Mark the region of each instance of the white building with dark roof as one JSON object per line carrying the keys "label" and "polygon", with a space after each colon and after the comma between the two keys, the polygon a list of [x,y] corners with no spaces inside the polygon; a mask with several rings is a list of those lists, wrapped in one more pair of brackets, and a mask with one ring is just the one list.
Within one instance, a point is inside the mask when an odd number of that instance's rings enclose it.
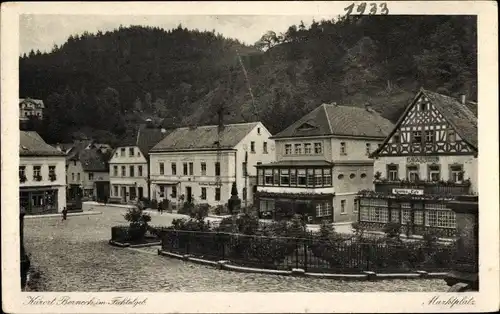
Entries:
{"label": "white building with dark roof", "polygon": [[37,119],[42,120],[43,118],[43,111],[45,107],[44,103],[42,100],[36,99],[26,98],[24,99],[19,99],[19,119],[22,120],[29,120],[31,116],[32,117],[36,117]]}
{"label": "white building with dark roof", "polygon": [[319,223],[323,221],[338,223],[349,223],[357,219],[356,195],[361,190],[371,188],[373,184],[373,162],[369,155],[378,147],[393,128],[393,124],[369,107],[355,107],[324,103],[282,131],[272,137],[276,143],[276,162],[258,165],[257,170],[258,177],[256,200],[261,218],[289,218],[295,214],[300,214],[310,223]]}
{"label": "white building with dark roof", "polygon": [[212,206],[223,205],[227,202],[231,195],[232,183],[236,182],[239,197],[242,201],[242,206],[250,206],[253,202],[253,196],[256,184],[256,173],[255,164],[274,162],[274,141],[270,139],[271,134],[263,124],[259,122],[224,125],[224,129],[219,130],[217,125],[178,128],[174,130],[150,150],[150,169],[152,198],[160,201],[167,198],[174,206],[185,201],[193,200],[197,203],[205,203]]}
{"label": "white building with dark roof", "polygon": [[25,210],[27,214],[40,214],[61,212],[66,205],[66,193],[65,154],[45,142],[36,132],[20,131],[20,144],[19,148],[20,162],[19,169],[20,189],[19,194],[20,200],[20,204]]}

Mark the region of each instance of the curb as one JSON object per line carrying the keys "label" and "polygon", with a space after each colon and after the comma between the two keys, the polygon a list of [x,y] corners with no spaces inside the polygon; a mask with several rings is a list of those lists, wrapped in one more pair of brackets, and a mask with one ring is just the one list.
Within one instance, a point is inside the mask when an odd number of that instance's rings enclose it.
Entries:
{"label": "curb", "polygon": [[123,243],[112,240],[107,241],[110,245],[119,247],[124,248],[138,248],[156,246],[161,245],[161,241],[148,243],[141,244],[137,244]]}
{"label": "curb", "polygon": [[441,272],[429,273],[425,271],[417,271],[409,273],[378,273],[371,271],[365,271],[361,274],[345,274],[323,273],[311,273],[299,268],[295,268],[290,271],[284,270],[279,270],[256,268],[247,267],[235,265],[231,265],[229,261],[225,260],[213,261],[193,257],[190,255],[183,255],[169,252],[158,249],[158,255],[174,258],[208,266],[212,266],[223,270],[247,273],[255,273],[271,275],[291,276],[298,277],[305,277],[321,279],[326,279],[352,281],[367,281],[382,280],[405,279],[413,280],[418,279],[442,279],[446,277],[447,273]]}
{"label": "curb", "polygon": [[[27,219],[46,218],[52,218],[57,217],[61,218],[62,217],[62,213],[58,213],[59,214],[34,215],[25,215],[24,218]],[[68,217],[73,216],[80,216],[93,215],[97,215],[102,214],[102,212],[96,211],[84,211],[86,212],[68,213],[67,215]]]}

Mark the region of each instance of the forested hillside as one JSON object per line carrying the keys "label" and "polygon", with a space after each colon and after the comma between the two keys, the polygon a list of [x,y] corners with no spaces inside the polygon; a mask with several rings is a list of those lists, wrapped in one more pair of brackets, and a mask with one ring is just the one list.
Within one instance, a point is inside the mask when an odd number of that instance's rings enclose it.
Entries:
{"label": "forested hillside", "polygon": [[187,30],[181,26],[171,30],[138,26],[118,29],[112,32],[71,36],[65,44],[48,53],[33,52],[20,58],[20,97],[42,98],[46,104],[46,118],[39,130],[49,142],[69,141],[74,132],[82,132],[101,141],[116,142],[128,132],[133,132],[138,122],[148,116],[164,118],[164,127],[212,123],[216,121],[216,108],[223,104],[227,109],[226,123],[262,120],[274,134],[322,102],[334,102],[356,106],[362,106],[369,103],[389,119],[396,120],[404,107],[420,87],[452,95],[466,93],[472,100],[477,98],[477,42],[475,17],[459,16],[370,16],[343,18],[338,20],[315,22],[308,28],[303,25],[291,26],[283,35],[269,31],[252,47],[212,32]]}

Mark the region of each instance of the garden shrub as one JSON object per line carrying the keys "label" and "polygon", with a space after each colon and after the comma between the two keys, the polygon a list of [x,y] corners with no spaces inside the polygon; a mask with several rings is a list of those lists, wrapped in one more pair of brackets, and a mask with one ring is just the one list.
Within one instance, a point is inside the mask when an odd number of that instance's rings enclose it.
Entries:
{"label": "garden shrub", "polygon": [[148,213],[144,213],[138,206],[133,208],[129,208],[124,216],[125,220],[129,222],[129,239],[132,241],[139,241],[143,239],[145,234],[147,230],[148,223],[151,221],[151,217]]}
{"label": "garden shrub", "polygon": [[387,237],[393,239],[397,239],[399,240],[402,228],[402,225],[399,223],[393,222],[389,222],[384,226],[383,230]]}

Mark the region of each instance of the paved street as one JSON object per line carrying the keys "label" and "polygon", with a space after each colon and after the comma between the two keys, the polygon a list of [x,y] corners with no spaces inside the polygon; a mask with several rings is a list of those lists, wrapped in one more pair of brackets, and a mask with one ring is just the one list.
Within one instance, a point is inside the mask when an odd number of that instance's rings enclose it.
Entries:
{"label": "paved street", "polygon": [[[285,292],[289,291],[310,292],[361,292],[376,291],[399,292],[409,291],[418,292],[447,291],[447,286],[443,280],[401,280],[370,282],[346,282],[321,279],[289,277],[231,272],[158,256],[152,248],[138,249],[122,249],[113,247],[108,244],[111,226],[125,223],[122,215],[126,210],[122,208],[99,207],[95,210],[103,211],[103,215],[79,216],[70,217],[67,221],[61,223],[60,218],[43,218],[25,219],[25,243],[33,264],[41,272],[43,290],[48,291],[88,292],[107,291],[188,292],[218,291],[225,292]],[[174,216],[167,214],[160,215],[154,214],[152,218],[152,225],[168,225]]]}

